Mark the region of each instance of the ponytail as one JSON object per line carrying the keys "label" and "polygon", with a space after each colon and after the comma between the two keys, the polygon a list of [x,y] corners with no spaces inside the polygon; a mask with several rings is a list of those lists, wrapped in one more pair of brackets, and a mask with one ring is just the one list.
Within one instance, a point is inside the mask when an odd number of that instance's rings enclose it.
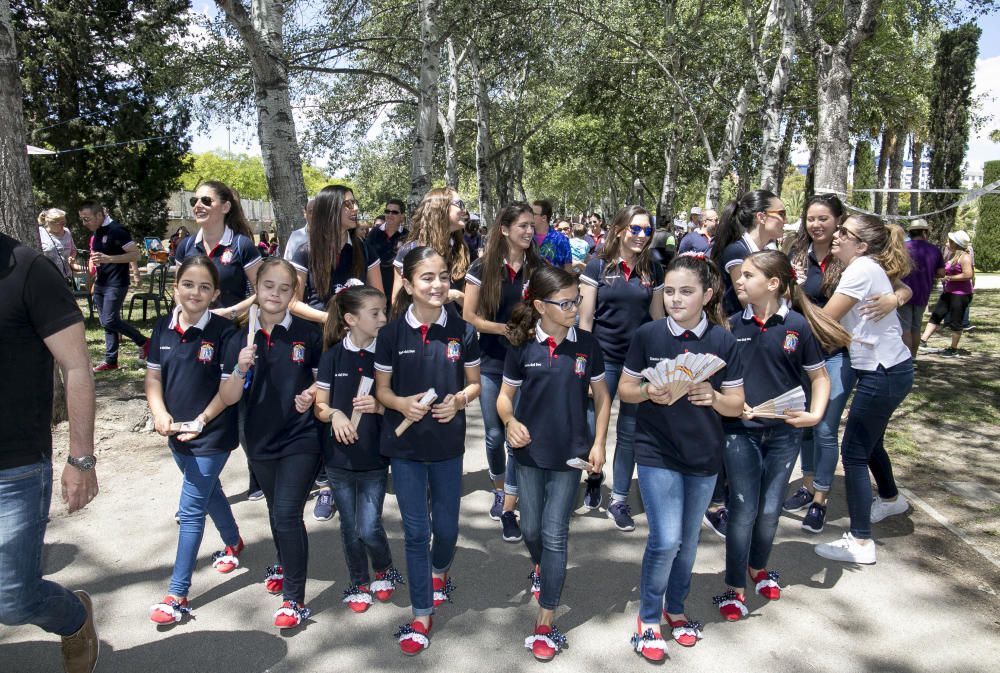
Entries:
{"label": "ponytail", "polygon": [[344,338],[349,330],[344,316],[349,313],[358,316],[363,309],[365,302],[371,299],[385,299],[384,293],[372,287],[364,285],[355,285],[344,288],[332,297],[328,303],[327,312],[328,316],[323,328],[323,346],[324,350],[328,349]]}
{"label": "ponytail", "polygon": [[772,201],[777,198],[775,194],[768,190],[753,190],[742,195],[739,200],[733,200],[726,204],[716,228],[711,250],[711,260],[717,268],[722,269],[722,257],[726,247],[738,240],[746,233],[753,231],[757,227],[756,213],[767,211]]}
{"label": "ponytail", "polygon": [[698,278],[704,292],[712,289],[712,297],[704,308],[708,321],[728,330],[729,325],[722,307],[723,288],[722,279],[716,265],[700,253],[684,253],[673,258],[667,267],[666,273],[677,270],[687,270]]}
{"label": "ponytail", "polygon": [[535,337],[535,326],[541,316],[534,306],[535,301],[542,301],[566,288],[579,286],[575,275],[561,268],[543,265],[534,272],[524,288],[523,301],[514,308],[510,320],[507,325],[507,339],[513,346],[520,347]]}
{"label": "ponytail", "polygon": [[882,220],[873,215],[851,215],[847,220],[854,223],[853,231],[858,239],[867,244],[867,250],[865,254],[872,257],[883,269],[892,281],[898,281],[910,273],[911,267],[911,261],[904,242],[904,232],[900,226],[893,224],[886,225]]}

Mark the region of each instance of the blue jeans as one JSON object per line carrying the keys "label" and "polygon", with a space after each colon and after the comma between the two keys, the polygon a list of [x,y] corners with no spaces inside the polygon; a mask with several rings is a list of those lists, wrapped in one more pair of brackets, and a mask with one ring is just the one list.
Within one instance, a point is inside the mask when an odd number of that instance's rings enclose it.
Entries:
{"label": "blue jeans", "polygon": [[814,490],[828,493],[831,489],[839,454],[838,445],[838,434],[842,415],[857,379],[855,372],[850,365],[850,359],[847,351],[840,351],[826,357],[826,366],[831,382],[830,399],[824,416],[816,426],[803,430],[801,442],[801,468],[804,475],[813,475]]}
{"label": "blue jeans", "polygon": [[[426,616],[434,613],[433,598],[432,573],[447,573],[453,561],[457,542],[463,460],[462,456],[442,461],[424,462],[398,458],[390,459],[394,487],[403,525],[410,596],[414,616]],[[428,503],[428,489],[430,493],[430,503]]]}
{"label": "blue jeans", "polygon": [[524,541],[533,562],[540,567],[541,580],[540,607],[550,610],[558,608],[566,573],[569,524],[581,475],[577,470],[558,471],[518,465],[520,490],[521,526]]}
{"label": "blue jeans", "polygon": [[[483,365],[481,369],[481,382],[480,403],[484,427],[485,445],[490,478],[493,482],[503,476],[506,495],[518,496],[516,468],[509,458],[513,456],[505,449],[505,431],[497,411],[497,401],[502,383],[502,373],[503,363],[489,358],[483,358]],[[515,394],[514,403],[515,410],[519,396]]]}
{"label": "blue jeans", "polygon": [[[616,427],[616,443],[612,469],[613,473],[612,500],[626,500],[635,468],[634,451],[634,439],[636,424],[636,416],[638,405],[620,402]],[[605,381],[607,385],[611,403],[615,399],[624,364],[605,361]],[[592,435],[596,432],[596,414],[592,401],[588,408],[588,422]]]}
{"label": "blue jeans", "polygon": [[391,553],[382,520],[383,505],[386,491],[388,470],[354,471],[328,467],[326,472],[331,478],[332,494],[340,515],[340,526],[346,561],[352,584],[370,584],[369,557],[373,568],[376,572],[384,571],[392,565]]}
{"label": "blue jeans", "polygon": [[745,587],[748,567],[766,569],[777,528],[786,487],[799,451],[801,430],[787,425],[782,425],[745,433],[727,435],[724,459],[729,480],[729,520],[726,539],[726,585],[737,588]]}
{"label": "blue jeans", "polygon": [[42,578],[43,572],[42,555],[44,538],[50,507],[53,475],[51,461],[46,460],[31,465],[0,470],[0,624],[11,626],[33,624],[48,632],[68,637],[80,630],[86,618],[86,611],[80,600],[72,593],[60,585]]}
{"label": "blue jeans", "polygon": [[870,514],[872,495],[868,471],[870,465],[879,484],[879,490],[883,497],[892,497],[895,487],[889,458],[884,447],[884,434],[892,414],[912,389],[914,374],[912,360],[908,360],[887,369],[881,366],[875,371],[857,371],[858,383],[848,417],[841,448],[844,470],[851,532],[854,537],[864,539],[871,538]]}
{"label": "blue jeans", "polygon": [[240,534],[226,496],[219,481],[219,477],[229,457],[229,452],[221,452],[204,456],[190,456],[173,451],[172,455],[183,476],[178,513],[180,521],[177,550],[173,572],[168,591],[173,596],[186,597],[191,585],[191,580],[204,532],[206,514],[210,517],[220,534],[225,545],[238,546]]}
{"label": "blue jeans", "polygon": [[105,328],[105,342],[106,346],[105,361],[110,364],[117,364],[118,358],[120,335],[124,335],[133,341],[137,346],[142,347],[147,339],[137,329],[121,318],[121,311],[129,287],[109,287],[95,286],[93,294],[93,302],[98,309],[100,325]]}
{"label": "blue jeans", "polygon": [[702,518],[711,498],[717,475],[703,477],[687,475],[667,469],[638,465],[639,487],[649,527],[649,534],[642,564],[640,591],[640,618],[645,623],[659,623],[665,600],[667,611],[672,614],[684,613],[684,602],[689,591],[693,566],[695,559]]}

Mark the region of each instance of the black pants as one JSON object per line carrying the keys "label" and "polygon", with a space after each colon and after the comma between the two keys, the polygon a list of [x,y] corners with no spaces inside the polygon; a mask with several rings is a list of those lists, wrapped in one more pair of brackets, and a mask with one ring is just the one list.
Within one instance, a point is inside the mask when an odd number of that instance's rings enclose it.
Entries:
{"label": "black pants", "polygon": [[933,309],[929,320],[932,324],[939,325],[943,324],[954,331],[961,331],[966,313],[972,300],[972,295],[962,295],[950,293],[942,293]]}
{"label": "black pants", "polygon": [[93,301],[98,310],[100,323],[105,330],[105,362],[109,364],[117,364],[121,334],[132,340],[140,349],[148,339],[133,326],[121,318],[121,310],[129,287],[101,286],[96,286],[93,293]]}
{"label": "black pants", "polygon": [[308,538],[303,518],[303,514],[320,456],[312,453],[305,453],[269,460],[251,460],[251,466],[265,496],[269,512],[270,523],[279,561],[283,568],[284,576],[284,599],[304,603],[308,556]]}

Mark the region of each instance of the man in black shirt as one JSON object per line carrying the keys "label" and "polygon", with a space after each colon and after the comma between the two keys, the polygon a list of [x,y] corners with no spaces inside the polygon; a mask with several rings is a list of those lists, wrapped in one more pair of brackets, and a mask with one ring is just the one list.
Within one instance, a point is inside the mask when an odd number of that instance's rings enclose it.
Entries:
{"label": "man in black shirt", "polygon": [[69,463],[62,469],[62,497],[71,512],[86,506],[98,493],[93,441],[94,419],[94,389],[81,314],[60,272],[50,260],[6,235],[0,234],[0,338],[5,346],[0,351],[0,409],[4,409],[4,432],[0,434],[0,623],[7,625],[32,624],[61,636],[65,670],[74,673],[90,673],[96,664],[99,643],[94,626],[91,599],[85,591],[72,592],[42,577],[42,545],[49,512],[52,484],[52,451],[51,418],[54,360],[59,364],[65,383],[70,423]]}
{"label": "man in black shirt", "polygon": [[387,298],[391,300],[393,287],[394,275],[393,262],[400,247],[405,239],[407,232],[403,226],[405,218],[405,206],[402,200],[393,198],[387,201],[384,211],[384,223],[373,227],[366,239],[368,246],[380,258],[380,268],[383,284],[383,290]]}
{"label": "man in black shirt", "polygon": [[144,365],[148,351],[148,339],[135,328],[121,318],[121,309],[126,297],[130,280],[129,265],[139,259],[140,252],[129,231],[111,218],[99,202],[90,200],[81,203],[79,215],[84,226],[93,233],[90,259],[97,268],[93,294],[94,305],[98,307],[100,322],[104,328],[106,345],[105,361],[94,368],[95,373],[118,369],[118,353],[121,333],[132,340],[140,350],[139,358]]}

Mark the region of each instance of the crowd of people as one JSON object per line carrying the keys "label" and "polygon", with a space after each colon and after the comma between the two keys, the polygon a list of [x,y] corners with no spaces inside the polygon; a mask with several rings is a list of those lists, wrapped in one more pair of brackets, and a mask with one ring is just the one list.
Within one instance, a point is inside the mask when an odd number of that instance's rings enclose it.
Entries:
{"label": "crowd of people", "polygon": [[[555,218],[549,201],[508,204],[486,231],[474,226],[464,200],[451,188],[431,189],[406,223],[406,204],[393,198],[365,237],[359,235],[359,204],[350,188],[328,185],[305,205],[305,226],[293,232],[281,254],[256,243],[234,190],[214,180],[200,185],[191,200],[197,231],[170,244],[177,265],[173,309],[144,336],[119,317],[138,246],[99,202],[84,202],[78,215],[91,234],[89,262],[95,267],[94,296],[107,337],[101,372],[117,367],[120,333],[134,342],[146,364],[145,391],[155,431],[164,436],[181,476],[176,557],[166,594],[148,613],[157,625],[179,624],[190,618],[192,579],[208,518],[222,539],[211,565],[222,574],[238,569],[245,542],[219,478],[231,452],[241,446],[249,460],[249,497],[266,501],[275,553],[263,586],[279,600],[274,626],[292,630],[306,620],[309,539],[303,519],[308,499],[315,494],[314,519],[329,520],[337,510],[347,569],[343,602],[355,613],[390,599],[406,577],[413,618],[394,635],[403,654],[417,655],[430,645],[435,610],[452,599],[468,405],[481,405],[490,483],[490,514],[505,542],[523,542],[530,558],[529,589],[539,608],[524,644],[538,660],[551,660],[567,643],[554,621],[566,575],[570,520],[582,483],[584,508],[600,509],[606,461],[612,476],[607,516],[621,532],[636,529],[627,498],[636,473],[649,531],[638,581],[641,599],[630,646],[649,662],[663,661],[669,639],[690,648],[704,635],[686,607],[702,522],[725,539],[725,574],[714,604],[728,622],[748,616],[748,595],[779,600],[782,581],[771,554],[781,511],[806,510],[802,531],[823,533],[839,455],[843,464],[849,531],[814,550],[832,561],[875,564],[874,524],[907,510],[882,439],[890,419],[913,385],[915,351],[944,323],[956,350],[972,293],[973,255],[966,232],[951,232],[944,256],[926,240],[925,222],[904,229],[867,215],[850,215],[836,195],[813,196],[794,240],[785,242],[786,205],[771,191],[753,190],[717,211],[700,211],[680,233],[637,204],[622,208],[607,225],[597,212],[577,222]],[[62,636],[67,671],[92,670],[98,647],[89,597],[43,580],[39,561],[52,475],[49,415],[53,359],[64,370],[71,423],[70,459],[62,474],[63,496],[73,511],[97,495],[93,438],[94,393],[80,313],[64,283],[75,258],[63,211],[44,212],[44,258],[9,237],[0,237],[0,319],[5,339],[18,340],[18,386],[33,384],[35,396],[4,384],[2,401],[17,423],[0,442],[0,475],[24,483],[23,492],[0,485],[3,508],[11,497],[43,506],[0,540],[5,556],[15,544],[24,563],[4,563],[0,622],[32,623]],[[402,523],[406,565],[394,562],[381,518],[390,475]],[[925,330],[921,322],[936,278],[945,284]],[[606,450],[612,403],[619,400],[614,453]],[[787,494],[797,457],[804,476],[801,486]],[[842,415],[850,400],[842,439],[838,441]]]}

